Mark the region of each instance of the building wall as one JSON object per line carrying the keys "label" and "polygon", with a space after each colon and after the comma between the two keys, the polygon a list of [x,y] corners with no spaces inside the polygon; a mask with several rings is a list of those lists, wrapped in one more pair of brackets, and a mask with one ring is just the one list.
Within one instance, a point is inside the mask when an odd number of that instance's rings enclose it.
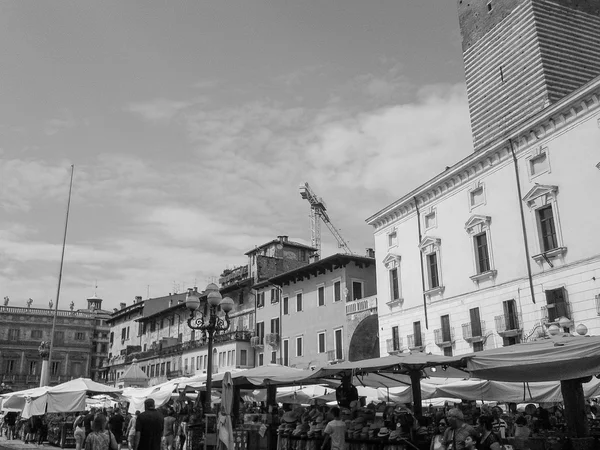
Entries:
{"label": "building wall", "polygon": [[[374,235],[377,258],[378,307],[381,332],[381,353],[386,353],[386,340],[391,339],[393,326],[399,326],[404,349],[414,321],[421,321],[427,352],[441,353],[442,349],[435,344],[433,330],[441,328],[440,316],[448,314],[455,333],[454,354],[472,351],[472,345],[463,339],[462,326],[470,323],[469,309],[479,307],[486,331],[485,348],[503,345],[496,326],[496,317],[503,315],[503,301],[514,299],[522,316],[522,340],[536,337],[547,311],[545,291],[564,286],[575,324],[584,323],[592,334],[600,333],[600,318],[597,303],[600,292],[600,236],[595,232],[600,219],[600,209],[595,206],[595,193],[600,192],[600,173],[596,165],[600,162],[600,110],[599,105],[600,83],[599,79],[590,85],[585,94],[570,97],[553,111],[523,126],[523,134],[515,136],[513,144],[516,151],[523,198],[534,189],[556,186],[555,218],[560,244],[565,249],[549,258],[553,268],[541,256],[539,227],[535,212],[517,193],[515,171],[508,142],[498,145],[481,156],[475,155],[417,189],[423,238],[440,238],[439,255],[443,290],[426,296],[429,330],[425,330],[425,314],[421,272],[422,253],[419,248],[417,216],[413,198],[406,198],[368,220],[377,227]],[[468,221],[476,217],[489,218],[488,238],[493,272],[489,278],[477,280],[471,279],[477,273],[473,238],[465,229]],[[385,258],[399,260],[402,301],[391,303],[389,273]],[[523,205],[536,304],[530,294],[519,206]],[[532,177],[530,160],[544,151],[550,163],[548,171]],[[484,188],[485,202],[474,208],[470,207],[470,191]],[[424,224],[424,215],[436,213],[436,226],[427,230]],[[389,232],[397,232],[399,244],[389,247]]]}

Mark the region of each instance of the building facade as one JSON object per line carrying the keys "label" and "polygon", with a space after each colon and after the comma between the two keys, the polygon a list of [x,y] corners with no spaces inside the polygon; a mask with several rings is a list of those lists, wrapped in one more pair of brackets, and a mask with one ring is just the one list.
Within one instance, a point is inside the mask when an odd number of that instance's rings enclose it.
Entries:
{"label": "building facade", "polygon": [[[39,386],[42,361],[37,350],[42,341],[51,341],[54,310],[51,306],[47,309],[29,307],[14,307],[7,304],[0,306],[0,382],[15,391]],[[97,349],[94,345],[98,315],[86,310],[76,311],[71,303],[72,310],[57,310],[52,357],[50,361],[50,385],[55,385],[79,377],[91,377],[93,358],[99,358]]]}
{"label": "building facade", "polygon": [[355,360],[379,356],[377,317],[376,283],[374,258],[355,255],[336,254],[271,278],[266,282],[256,287],[257,325],[252,344],[257,353],[258,365],[276,363],[306,369],[349,360]]}
{"label": "building facade", "polygon": [[[472,13],[484,3],[459,3],[465,51],[468,89],[476,152],[366,220],[374,227],[378,280],[378,302],[383,352],[394,353],[405,350],[418,350],[449,355],[513,344],[548,335],[553,325],[573,332],[580,323],[592,334],[600,333],[600,238],[596,232],[600,214],[595,197],[600,190],[600,76],[588,81],[591,73],[600,74],[600,45],[567,51],[561,58],[588,59],[592,72],[582,71],[579,83],[565,75],[561,85],[557,73],[578,72],[578,64],[554,60],[545,53],[551,27],[557,40],[566,39],[564,35],[570,29],[576,42],[587,39],[589,45],[600,37],[597,1],[581,2],[577,5],[561,1],[493,1],[489,14],[504,14],[493,21],[487,12]],[[490,92],[486,100],[476,100],[471,83],[485,84],[488,68],[497,61],[468,62],[477,50],[484,59],[482,46],[489,46],[488,58],[495,59],[494,51],[516,37],[511,28],[524,26],[530,22],[535,31],[526,41],[544,48],[539,58],[513,60],[511,70],[521,73],[534,67],[542,71],[540,92],[552,100],[530,111],[515,102],[509,109],[514,112],[511,127],[478,140],[478,129],[483,126],[477,108],[486,108],[501,119],[504,104]],[[569,24],[546,10],[562,11],[575,21]],[[573,31],[581,15],[587,13],[584,30]],[[527,11],[533,11],[523,23],[516,20]],[[594,29],[594,36],[580,36]],[[588,11],[590,5],[596,5],[595,13]],[[538,98],[531,93],[522,98]],[[498,41],[497,48],[489,43]]]}

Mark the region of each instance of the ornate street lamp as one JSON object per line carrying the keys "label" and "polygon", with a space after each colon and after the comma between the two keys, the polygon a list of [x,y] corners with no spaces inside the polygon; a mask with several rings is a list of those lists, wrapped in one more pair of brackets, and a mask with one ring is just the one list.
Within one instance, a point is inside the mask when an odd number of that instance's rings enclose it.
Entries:
{"label": "ornate street lamp", "polygon": [[[206,397],[204,409],[204,413],[210,411],[211,405],[212,374],[213,370],[213,341],[214,335],[225,331],[229,328],[230,324],[229,312],[233,309],[234,303],[232,299],[228,297],[222,298],[217,285],[211,282],[204,291],[207,295],[208,309],[207,315],[202,312],[196,318],[196,312],[201,305],[199,292],[195,289],[189,289],[187,295],[186,302],[186,306],[190,311],[190,316],[187,322],[189,327],[194,330],[202,331],[204,339],[208,339],[208,357],[206,387]],[[223,318],[218,315],[218,306],[225,314]]]}

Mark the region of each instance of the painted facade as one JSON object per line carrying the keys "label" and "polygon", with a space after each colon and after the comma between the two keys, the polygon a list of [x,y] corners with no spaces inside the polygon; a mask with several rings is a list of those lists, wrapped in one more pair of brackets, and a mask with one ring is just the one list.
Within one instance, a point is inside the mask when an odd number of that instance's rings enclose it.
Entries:
{"label": "painted facade", "polygon": [[478,151],[366,220],[373,226],[377,258],[379,318],[382,336],[381,353],[415,349],[440,354],[461,354],[532,339],[549,332],[549,326],[561,317],[567,317],[561,324],[572,331],[582,322],[592,335],[600,333],[600,236],[597,232],[600,216],[596,198],[600,188],[600,76],[524,122],[502,141]]}

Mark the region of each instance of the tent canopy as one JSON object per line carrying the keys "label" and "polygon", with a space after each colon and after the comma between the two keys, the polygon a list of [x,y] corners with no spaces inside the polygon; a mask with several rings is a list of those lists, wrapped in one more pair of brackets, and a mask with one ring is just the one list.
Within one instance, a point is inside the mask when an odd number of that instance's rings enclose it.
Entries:
{"label": "tent canopy", "polygon": [[[277,385],[310,384],[319,384],[319,381],[312,378],[313,371],[293,368],[274,364],[271,364],[237,372],[231,374],[233,385],[241,388],[250,389],[258,386]],[[225,373],[214,374],[213,380],[213,387],[220,388]]]}
{"label": "tent canopy", "polygon": [[466,368],[473,376],[489,380],[506,381],[512,382],[517,381],[551,381],[577,379],[600,373],[600,336],[591,337],[587,336],[567,336],[555,337],[478,352],[465,357]]}

